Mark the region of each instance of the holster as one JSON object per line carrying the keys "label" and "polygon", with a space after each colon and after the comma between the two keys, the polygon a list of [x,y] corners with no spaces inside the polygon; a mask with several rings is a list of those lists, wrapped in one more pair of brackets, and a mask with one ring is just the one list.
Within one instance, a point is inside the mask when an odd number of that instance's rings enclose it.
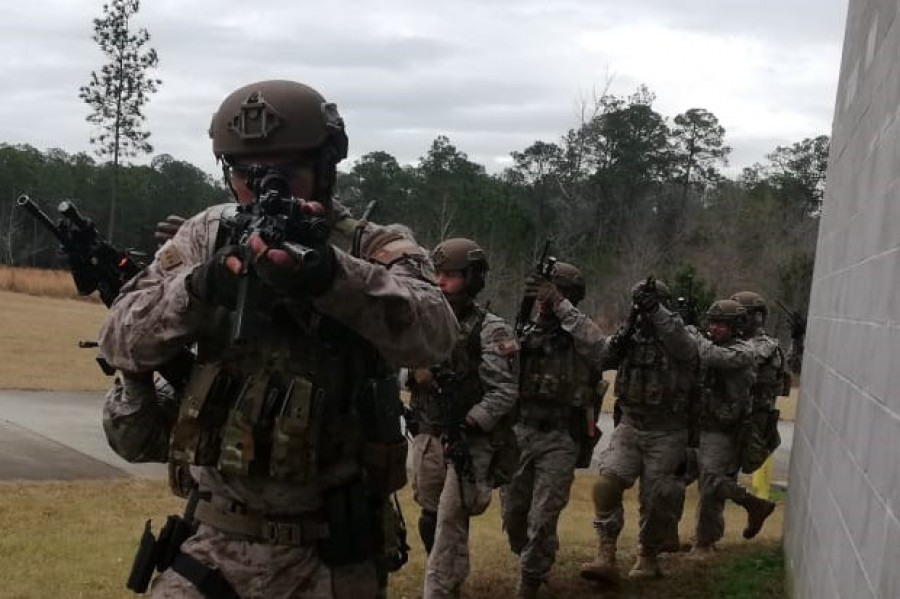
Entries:
{"label": "holster", "polygon": [[147,520],[140,541],[125,587],[136,593],[141,594],[146,592],[154,571],[161,572],[167,569],[179,553],[181,545],[192,533],[192,526],[184,518],[174,515],[169,515],[157,538],[153,535],[151,527],[151,520]]}
{"label": "holster", "polygon": [[326,517],[330,536],[317,542],[318,556],[327,566],[334,567],[358,563],[370,558],[374,553],[374,528],[375,522],[367,488],[364,482],[358,481],[324,492],[324,500]]}

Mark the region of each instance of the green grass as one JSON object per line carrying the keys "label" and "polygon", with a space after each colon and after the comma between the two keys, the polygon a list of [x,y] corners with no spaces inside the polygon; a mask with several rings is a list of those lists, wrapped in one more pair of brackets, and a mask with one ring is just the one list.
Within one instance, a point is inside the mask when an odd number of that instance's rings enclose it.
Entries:
{"label": "green grass", "polygon": [[713,596],[734,599],[773,599],[785,597],[784,575],[785,577],[783,551],[781,545],[776,543],[767,543],[766,545],[735,558],[722,566],[713,578]]}

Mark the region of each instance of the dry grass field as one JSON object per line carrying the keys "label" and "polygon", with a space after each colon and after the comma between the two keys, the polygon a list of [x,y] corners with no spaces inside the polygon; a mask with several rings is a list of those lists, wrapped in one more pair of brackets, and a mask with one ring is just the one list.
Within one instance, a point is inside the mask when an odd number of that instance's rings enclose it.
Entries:
{"label": "dry grass field", "polygon": [[[171,497],[162,481],[127,480],[108,482],[46,483],[0,483],[0,597],[36,599],[106,599],[134,597],[122,588],[144,521],[150,517],[158,528],[167,514],[181,512],[181,502]],[[758,538],[749,543],[739,538],[743,522],[743,511],[730,505],[726,514],[729,532],[718,555],[711,562],[694,562],[681,555],[664,557],[665,579],[638,583],[624,579],[619,588],[599,591],[578,576],[579,563],[591,557],[596,542],[591,524],[591,476],[577,477],[571,501],[560,521],[561,550],[549,586],[544,589],[542,598],[606,597],[683,598],[783,599],[780,546],[783,506],[778,508]],[[498,599],[512,596],[516,577],[516,562],[500,529],[497,497],[487,513],[472,522],[472,569],[464,595],[470,599]],[[410,527],[409,540],[412,547],[410,562],[391,578],[390,597],[410,599],[421,597],[424,554],[415,531],[416,511],[407,488],[400,497]],[[621,542],[621,569],[625,572],[632,562],[635,550],[636,503],[633,490],[626,495],[628,523]],[[687,539],[695,495],[690,493],[682,535]]]}

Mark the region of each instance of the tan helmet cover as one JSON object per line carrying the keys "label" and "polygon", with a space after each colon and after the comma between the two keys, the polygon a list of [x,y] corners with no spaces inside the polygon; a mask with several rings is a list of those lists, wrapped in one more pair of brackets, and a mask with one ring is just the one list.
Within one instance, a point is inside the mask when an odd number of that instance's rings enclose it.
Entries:
{"label": "tan helmet cover", "polygon": [[246,85],[228,95],[212,117],[209,134],[212,139],[214,155],[218,158],[272,152],[302,152],[322,148],[330,139],[335,147],[332,161],[336,163],[347,156],[347,141],[343,122],[335,104],[327,102],[318,91],[301,83],[283,80],[269,80]]}

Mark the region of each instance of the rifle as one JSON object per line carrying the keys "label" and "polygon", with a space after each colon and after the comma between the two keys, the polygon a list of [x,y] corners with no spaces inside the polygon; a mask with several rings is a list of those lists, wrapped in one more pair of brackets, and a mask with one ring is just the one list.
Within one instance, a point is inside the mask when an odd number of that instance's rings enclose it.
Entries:
{"label": "rifle", "polygon": [[56,225],[29,196],[22,194],[16,200],[17,206],[23,208],[60,242],[60,252],[66,255],[78,293],[85,297],[97,290],[104,304],[109,307],[117,296],[122,286],[145,266],[136,260],[143,255],[130,249],[123,252],[110,245],[100,234],[91,219],[84,218],[71,201],[61,201],[57,208],[61,217]]}
{"label": "rifle", "polygon": [[807,322],[805,317],[801,314],[799,310],[793,310],[782,301],[780,299],[776,299],[776,303],[782,311],[786,314],[791,333],[791,338],[794,340],[802,339],[805,335]]}
{"label": "rifle", "polygon": [[[554,267],[557,262],[556,258],[549,255],[549,250],[553,239],[548,237],[545,241],[543,248],[538,260],[535,265],[534,274],[545,279],[550,279]],[[516,324],[515,328],[518,336],[522,335],[531,318],[536,298],[533,296],[524,296],[521,302],[516,320]]]}
{"label": "rifle", "polygon": [[476,479],[473,461],[469,449],[465,429],[465,416],[459,414],[459,407],[455,394],[458,378],[456,373],[445,368],[435,367],[431,369],[434,375],[444,423],[441,439],[445,457],[454,467],[458,480],[461,504],[465,505],[464,488],[464,482],[475,483]]}
{"label": "rifle", "polygon": [[322,262],[321,254],[310,246],[325,243],[329,235],[329,226],[326,219],[304,213],[301,204],[292,197],[288,179],[278,168],[255,164],[248,171],[248,185],[254,192],[254,200],[248,204],[239,206],[235,214],[222,222],[231,233],[227,243],[240,247],[239,258],[242,264],[238,282],[236,306],[232,314],[231,344],[244,345],[255,326],[253,321],[261,283],[252,266],[252,252],[248,245],[249,238],[254,234],[259,235],[267,245],[286,251],[304,268],[313,268]]}
{"label": "rifle", "polygon": [[[99,232],[91,219],[83,217],[73,202],[63,201],[56,207],[61,217],[56,225],[29,196],[22,194],[16,199],[16,204],[27,211],[40,225],[51,233],[60,244],[59,251],[66,256],[78,293],[85,297],[97,290],[105,306],[109,307],[118,295],[123,285],[140,272],[146,266],[138,260],[145,255],[134,250],[120,251],[105,240]],[[173,358],[159,369],[159,373],[173,386],[180,389],[186,384],[194,359],[193,354],[185,347]],[[101,358],[97,358],[98,363],[105,374],[109,376],[114,375],[115,369]],[[78,344],[83,348],[97,347],[97,342],[80,340]]]}
{"label": "rifle", "polygon": [[687,292],[686,296],[680,296],[676,298],[674,309],[682,318],[684,325],[699,326],[700,313],[697,301],[693,294],[693,276],[687,276]]}

